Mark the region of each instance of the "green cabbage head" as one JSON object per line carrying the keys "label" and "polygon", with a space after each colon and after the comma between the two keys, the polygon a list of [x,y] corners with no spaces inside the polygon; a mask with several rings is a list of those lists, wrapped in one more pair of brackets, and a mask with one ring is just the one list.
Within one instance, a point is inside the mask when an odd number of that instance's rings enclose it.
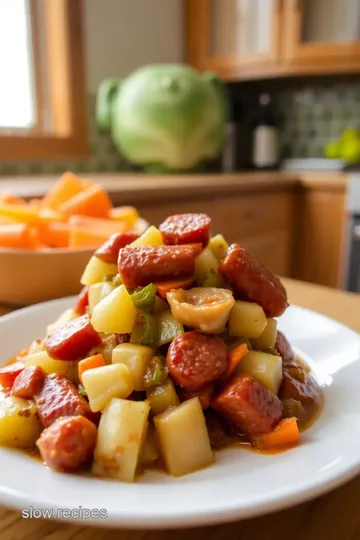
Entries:
{"label": "green cabbage head", "polygon": [[167,65],[150,65],[140,68],[124,79],[109,79],[102,82],[98,90],[96,109],[97,122],[101,128],[110,131],[115,145],[128,160],[146,169],[162,171],[187,171],[196,169],[208,160],[213,159],[220,153],[228,111],[228,104],[225,90],[221,82],[215,74],[209,73],[200,74],[189,67],[182,65]]}

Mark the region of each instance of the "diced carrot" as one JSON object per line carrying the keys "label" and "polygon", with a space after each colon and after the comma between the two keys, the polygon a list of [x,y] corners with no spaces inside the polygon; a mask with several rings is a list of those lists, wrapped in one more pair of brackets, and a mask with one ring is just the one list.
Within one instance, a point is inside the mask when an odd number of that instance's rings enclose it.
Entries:
{"label": "diced carrot", "polygon": [[62,248],[69,246],[69,226],[67,223],[59,222],[52,222],[43,225],[43,227],[39,228],[39,234],[41,242],[49,247]]}
{"label": "diced carrot", "polygon": [[0,202],[0,216],[8,217],[20,222],[28,224],[35,224],[39,222],[38,210],[30,205],[26,204],[16,204],[4,203]]}
{"label": "diced carrot", "polygon": [[112,234],[125,232],[127,228],[124,223],[120,222],[113,221],[109,219],[105,219],[78,215],[74,215],[69,218],[69,224],[71,228],[92,231],[99,233],[108,234],[110,237]]}
{"label": "diced carrot", "polygon": [[29,229],[29,249],[34,249],[34,250],[38,249],[43,246],[42,245],[41,240],[40,242],[39,230],[33,227]]}
{"label": "diced carrot", "polygon": [[99,247],[108,240],[110,235],[106,233],[81,229],[74,228],[70,228],[69,235],[69,248],[95,248]]}
{"label": "diced carrot", "polygon": [[59,208],[61,212],[67,216],[75,215],[75,214],[95,217],[104,218],[108,217],[109,212],[112,207],[112,204],[108,195],[104,190],[101,185],[95,184],[79,193],[60,205]]}
{"label": "diced carrot", "polygon": [[82,360],[78,363],[78,373],[81,384],[82,382],[82,376],[85,371],[99,367],[104,366],[105,362],[102,354],[97,354],[90,357],[86,358]]}
{"label": "diced carrot", "polygon": [[114,220],[118,220],[125,223],[129,229],[130,228],[133,227],[139,219],[139,214],[136,208],[131,206],[124,206],[120,207],[112,208],[109,213],[109,217]]}
{"label": "diced carrot", "polygon": [[0,198],[1,202],[5,203],[14,204],[26,204],[26,201],[22,198],[15,195],[11,193],[5,192],[0,195]]}
{"label": "diced carrot", "polygon": [[237,367],[241,360],[248,352],[248,348],[247,344],[243,343],[238,346],[228,353],[228,362],[226,371],[222,375],[220,380],[222,384],[223,383],[227,382],[234,373]]}
{"label": "diced carrot", "polygon": [[298,443],[300,438],[300,435],[297,423],[297,417],[288,418],[282,419],[273,431],[253,437],[251,444],[260,450],[268,450],[284,448],[292,446]]}
{"label": "diced carrot", "polygon": [[81,181],[77,176],[69,172],[65,172],[56,183],[44,197],[42,200],[42,207],[57,210],[61,204],[70,199],[79,193],[84,190]]}
{"label": "diced carrot", "polygon": [[0,246],[3,247],[19,249],[31,249],[32,240],[31,236],[30,229],[26,224],[22,223],[14,223],[16,224],[0,225]]}
{"label": "diced carrot", "polygon": [[183,279],[178,280],[162,282],[156,282],[155,285],[157,289],[157,292],[161,298],[166,299],[166,294],[171,290],[180,288],[185,289],[191,286],[194,281],[194,277]]}
{"label": "diced carrot", "polygon": [[84,190],[94,185],[94,182],[92,180],[88,179],[80,179],[81,184]]}

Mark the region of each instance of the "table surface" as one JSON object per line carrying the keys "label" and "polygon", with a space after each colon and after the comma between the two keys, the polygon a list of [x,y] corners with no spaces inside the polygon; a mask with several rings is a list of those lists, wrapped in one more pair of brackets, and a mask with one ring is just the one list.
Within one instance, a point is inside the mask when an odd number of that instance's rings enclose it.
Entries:
{"label": "table surface", "polygon": [[[226,540],[235,538],[243,540],[255,540],[266,537],[266,540],[320,540],[324,539],[345,540],[360,540],[360,476],[338,489],[317,499],[285,511],[262,517],[231,524],[193,529],[166,531],[131,531],[94,528],[38,519],[23,519],[19,513],[0,507],[0,540],[166,540],[171,533],[172,540]],[[360,296],[353,294],[286,279],[283,279],[288,291],[290,302],[315,310],[331,317],[347,325],[360,333]],[[0,312],[6,313],[6,308]]]}

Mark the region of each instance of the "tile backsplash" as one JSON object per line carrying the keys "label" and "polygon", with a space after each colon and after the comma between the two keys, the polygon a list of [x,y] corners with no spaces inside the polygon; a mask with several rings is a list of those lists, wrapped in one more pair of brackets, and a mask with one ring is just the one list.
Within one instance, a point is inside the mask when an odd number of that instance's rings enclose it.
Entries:
{"label": "tile backsplash", "polygon": [[324,147],[333,140],[338,138],[345,129],[352,128],[360,128],[360,80],[338,83],[324,80],[317,84],[313,83],[294,85],[274,92],[278,105],[281,117],[280,137],[281,155],[286,158],[324,157]]}
{"label": "tile backsplash", "polygon": [[101,172],[123,170],[129,169],[129,166],[124,159],[119,153],[113,144],[109,134],[101,132],[96,125],[94,112],[95,106],[95,95],[88,95],[88,123],[89,137],[90,155],[84,159],[57,160],[4,162],[0,161],[0,176],[20,175],[59,174],[67,170],[80,173],[93,172]]}

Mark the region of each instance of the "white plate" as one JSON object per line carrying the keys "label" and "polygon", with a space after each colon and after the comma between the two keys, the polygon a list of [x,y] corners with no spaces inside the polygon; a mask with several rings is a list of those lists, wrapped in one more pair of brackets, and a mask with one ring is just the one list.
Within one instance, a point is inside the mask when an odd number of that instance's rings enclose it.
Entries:
{"label": "white plate", "polygon": [[[133,485],[81,476],[54,473],[39,462],[18,451],[0,449],[0,503],[20,509],[37,508],[65,509],[92,508],[106,509],[108,518],[96,520],[96,524],[105,526],[114,525],[127,528],[155,528],[206,525],[247,518],[281,509],[319,495],[348,480],[360,471],[360,336],[340,324],[313,312],[292,305],[281,319],[280,329],[284,331],[296,349],[308,358],[318,377],[325,386],[326,402],[322,416],[303,436],[301,445],[284,453],[267,456],[236,448],[218,452],[214,466],[180,478],[173,478],[159,472],[148,472]],[[54,321],[61,312],[72,305],[72,299],[62,299],[21,310],[0,319],[0,340],[3,363],[16,352],[30,343],[33,338],[42,336],[47,323]]]}

